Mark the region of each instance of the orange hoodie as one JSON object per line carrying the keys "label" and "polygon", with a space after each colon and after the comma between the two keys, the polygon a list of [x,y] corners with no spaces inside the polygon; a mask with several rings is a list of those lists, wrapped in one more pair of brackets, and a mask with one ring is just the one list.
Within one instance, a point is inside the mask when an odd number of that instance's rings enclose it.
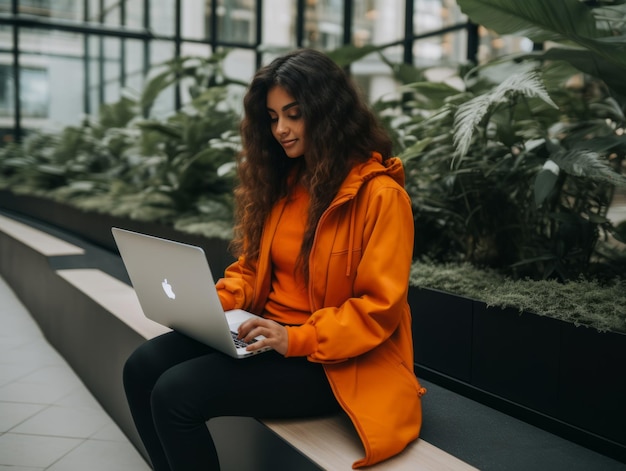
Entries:
{"label": "orange hoodie", "polygon": [[[398,453],[419,435],[422,420],[420,398],[424,392],[414,375],[410,309],[407,300],[408,283],[413,247],[413,222],[410,199],[404,189],[404,171],[400,160],[392,157],[383,166],[380,154],[374,153],[370,160],[353,168],[327,210],[320,219],[310,257],[309,292],[312,313],[305,325],[288,327],[289,341],[287,356],[307,356],[310,361],[322,363],[336,398],[353,422],[365,449],[365,457],[352,464],[354,468],[374,464]],[[226,269],[225,277],[218,281],[217,286],[226,309],[239,308],[262,313],[269,291],[271,279],[270,246],[283,206],[279,203],[270,214],[263,233],[258,261],[252,265],[242,258]]]}

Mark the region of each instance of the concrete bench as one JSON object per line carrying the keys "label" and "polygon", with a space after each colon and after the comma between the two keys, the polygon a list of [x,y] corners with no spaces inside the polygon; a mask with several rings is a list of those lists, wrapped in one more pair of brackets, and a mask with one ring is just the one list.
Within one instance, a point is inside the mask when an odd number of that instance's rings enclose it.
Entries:
{"label": "concrete bench", "polygon": [[[49,326],[50,342],[65,356],[95,395],[138,448],[142,449],[126,410],[120,384],[110,385],[112,376],[120,383],[121,365],[134,345],[170,330],[145,317],[132,287],[98,269],[67,269],[52,271],[46,280],[49,290],[58,293],[58,299],[52,297],[45,306],[58,318],[41,320]],[[259,422],[324,470],[350,470],[353,462],[363,456],[362,445],[348,418],[342,414],[330,417],[298,420],[267,420]],[[398,455],[378,465],[367,468],[378,471],[413,471],[470,470],[475,468],[419,438]],[[0,215],[0,232],[29,247],[39,255],[50,256],[83,254],[82,249],[6,217]],[[28,262],[24,260],[24,269],[28,271]],[[79,294],[70,294],[72,290]]]}
{"label": "concrete bench", "polygon": [[[338,416],[297,420],[264,420],[263,423],[278,435],[323,468],[329,470],[350,470],[353,462],[363,456],[363,450],[359,439],[348,418],[343,415]],[[130,327],[140,333],[147,339],[167,331],[168,329],[148,319],[144,316],[135,294],[133,288],[98,270],[85,269],[59,270],[57,274],[87,295]],[[469,470],[475,468],[419,438],[407,447],[402,453],[378,465],[367,468],[374,470],[414,471]]]}
{"label": "concrete bench", "polygon": [[53,256],[74,255],[79,255],[84,254],[84,250],[81,248],[50,235],[46,233],[10,218],[0,215],[0,230],[9,236],[21,242],[42,255],[49,257]]}
{"label": "concrete bench", "polygon": [[[288,420],[266,420],[262,422],[289,443],[318,464],[325,470],[350,470],[352,463],[364,456],[362,445],[348,417],[344,415],[312,419]],[[475,470],[475,468],[422,439],[418,439],[412,443],[401,453],[385,461],[365,469],[380,471],[458,471]]]}

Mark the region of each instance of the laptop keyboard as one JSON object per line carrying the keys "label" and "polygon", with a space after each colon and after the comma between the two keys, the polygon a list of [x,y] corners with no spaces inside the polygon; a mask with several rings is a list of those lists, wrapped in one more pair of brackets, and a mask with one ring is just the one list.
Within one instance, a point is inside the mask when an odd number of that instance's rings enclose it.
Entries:
{"label": "laptop keyboard", "polygon": [[244,341],[244,340],[238,338],[237,339],[238,335],[236,332],[231,331],[231,334],[236,347],[237,348],[244,348],[258,340],[254,339],[250,342],[249,343]]}

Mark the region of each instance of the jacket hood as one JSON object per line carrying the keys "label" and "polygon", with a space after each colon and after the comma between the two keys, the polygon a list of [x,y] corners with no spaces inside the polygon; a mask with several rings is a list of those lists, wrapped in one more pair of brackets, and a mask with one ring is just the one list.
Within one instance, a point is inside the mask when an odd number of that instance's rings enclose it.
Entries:
{"label": "jacket hood", "polygon": [[392,157],[383,162],[381,154],[377,152],[373,152],[370,159],[362,163],[355,166],[346,178],[338,196],[356,193],[361,186],[368,181],[380,175],[386,175],[390,177],[404,188],[405,180],[405,175],[402,161],[397,157]]}

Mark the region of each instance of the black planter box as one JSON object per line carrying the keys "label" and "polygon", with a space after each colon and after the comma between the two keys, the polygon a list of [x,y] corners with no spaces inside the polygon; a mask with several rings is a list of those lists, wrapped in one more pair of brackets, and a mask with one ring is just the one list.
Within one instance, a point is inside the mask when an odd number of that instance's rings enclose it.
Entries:
{"label": "black planter box", "polygon": [[410,287],[409,296],[413,317],[416,369],[418,375],[485,404],[626,463],[626,334],[603,332],[527,312],[521,313],[514,309],[489,308],[482,302],[435,290]]}
{"label": "black planter box", "polygon": [[35,196],[18,195],[6,190],[0,190],[0,208],[41,221],[70,233],[112,252],[118,253],[111,231],[111,227],[118,227],[129,230],[146,233],[155,236],[202,247],[211,264],[212,271],[217,274],[221,274],[228,265],[234,261],[228,250],[229,240],[213,238],[207,238],[202,236],[184,233],[166,225],[139,221],[91,212],[87,212],[71,206]]}
{"label": "black planter box", "polygon": [[568,324],[561,327],[561,361],[559,375],[559,401],[557,415],[564,421],[626,446],[626,335],[611,333],[600,333],[592,329],[580,328]]}
{"label": "black planter box", "polygon": [[412,287],[409,291],[409,302],[411,306],[413,319],[412,324],[415,362],[466,383],[471,383],[472,349],[472,313],[473,301],[460,297],[452,297],[446,293],[434,290],[422,290]]}
{"label": "black planter box", "polygon": [[474,302],[472,346],[472,384],[479,388],[508,399],[523,406],[551,415],[555,415],[558,399],[560,322],[553,319],[520,313],[513,309],[500,309],[488,308],[482,303]]}

